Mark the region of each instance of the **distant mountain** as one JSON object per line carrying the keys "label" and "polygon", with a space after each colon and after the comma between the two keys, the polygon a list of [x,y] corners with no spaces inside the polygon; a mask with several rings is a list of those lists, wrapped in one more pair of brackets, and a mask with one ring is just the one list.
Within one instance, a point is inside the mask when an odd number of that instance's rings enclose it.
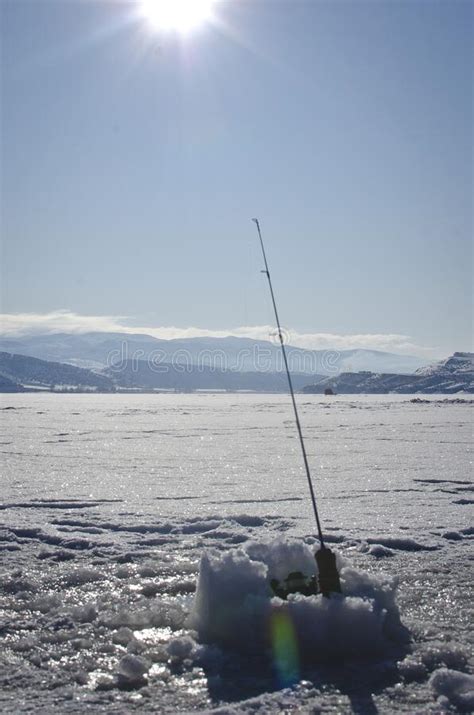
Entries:
{"label": "distant mountain", "polygon": [[113,383],[107,376],[97,374],[89,370],[80,368],[65,364],[37,359],[32,357],[4,352],[0,352],[0,392],[14,392],[23,391],[27,387],[51,389],[53,387],[70,387],[92,389],[99,391],[110,391],[114,389]]}
{"label": "distant mountain", "polygon": [[143,351],[139,356],[143,357],[159,347],[161,342],[168,342],[157,340],[151,336],[116,333],[92,332],[94,333],[76,334],[60,333],[19,337],[15,338],[0,337],[0,350],[18,354],[26,355],[44,360],[73,364],[77,366],[91,368],[95,367],[100,368],[118,361],[124,355],[130,354],[130,357],[138,352]]}
{"label": "distant mountain", "polygon": [[[156,365],[150,361],[136,360],[121,362],[110,368],[104,368],[101,373],[67,364],[42,360],[28,356],[0,352],[0,392],[16,392],[39,388],[60,390],[71,389],[92,390],[98,392],[109,392],[117,390],[138,390],[143,391],[166,390],[186,391],[203,390],[251,391],[260,392],[282,392],[287,390],[287,381],[285,373],[267,372],[243,372],[216,369],[208,366],[160,364]],[[293,382],[297,390],[308,382],[308,375],[293,374]],[[321,379],[322,375],[314,375],[313,380]]]}
{"label": "distant mountain", "polygon": [[[175,365],[161,362],[157,369],[147,361],[137,360],[119,364],[114,367],[105,369],[105,373],[115,384],[119,388],[125,389],[190,391],[203,390],[249,391],[262,392],[284,392],[288,390],[286,374],[279,372],[258,372],[227,370],[222,370],[207,366],[185,365]],[[308,375],[297,374],[293,373],[292,378],[295,389],[299,390],[308,382]],[[314,375],[313,379],[317,380],[321,379],[322,375]]]}
{"label": "distant mountain", "polygon": [[331,390],[337,394],[357,394],[361,393],[374,394],[397,393],[403,394],[422,393],[439,393],[452,394],[460,392],[474,393],[474,354],[457,352],[445,360],[423,369],[419,370],[414,375],[378,374],[367,371],[352,373],[343,373],[335,377],[324,378],[303,388],[304,393],[322,394],[327,390]]}
{"label": "distant mountain", "polygon": [[455,352],[453,355],[446,359],[438,362],[434,364],[419,368],[416,372],[417,375],[454,375],[461,376],[474,373],[474,353],[466,352]]}
{"label": "distant mountain", "polygon": [[[269,392],[282,392],[287,390],[286,376],[283,372],[271,371],[243,371],[217,368],[211,365],[197,365],[190,363],[166,363],[161,361],[132,359],[118,361],[112,366],[96,371],[58,362],[41,360],[29,356],[0,352],[0,392],[16,392],[28,389],[82,389],[103,392],[118,390],[174,390],[178,391],[215,390]],[[372,393],[439,393],[474,392],[474,355],[470,353],[456,353],[448,359],[411,375],[364,371],[351,373],[346,372],[330,377],[318,374],[291,373],[295,389],[308,393],[322,393],[328,389],[341,394]]]}
{"label": "distant mountain", "polygon": [[[255,372],[278,372],[283,370],[280,346],[270,341],[259,341],[231,336],[224,338],[198,338],[163,340],[144,334],[95,332],[83,334],[70,334],[62,333],[14,338],[0,338],[0,350],[90,368],[99,368],[133,360],[150,360],[175,365],[196,365],[200,367],[208,366],[216,369]],[[291,370],[295,373],[311,375],[315,374],[334,375],[342,372],[366,370],[402,374],[409,374],[426,365],[426,360],[413,356],[406,356],[380,351],[360,349],[339,351],[331,350],[308,350],[288,345],[287,350]]]}

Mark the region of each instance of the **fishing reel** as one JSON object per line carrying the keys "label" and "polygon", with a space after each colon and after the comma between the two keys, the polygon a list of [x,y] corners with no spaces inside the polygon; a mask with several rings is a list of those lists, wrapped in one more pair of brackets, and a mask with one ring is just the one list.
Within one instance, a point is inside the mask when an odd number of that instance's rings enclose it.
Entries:
{"label": "fishing reel", "polygon": [[323,545],[315,555],[319,574],[317,579],[316,576],[307,577],[300,571],[291,572],[282,583],[276,579],[272,579],[270,584],[274,594],[285,601],[290,594],[300,594],[306,596],[316,595],[320,592],[324,597],[329,598],[331,593],[342,593],[339,575],[336,565],[336,558],[333,552]]}

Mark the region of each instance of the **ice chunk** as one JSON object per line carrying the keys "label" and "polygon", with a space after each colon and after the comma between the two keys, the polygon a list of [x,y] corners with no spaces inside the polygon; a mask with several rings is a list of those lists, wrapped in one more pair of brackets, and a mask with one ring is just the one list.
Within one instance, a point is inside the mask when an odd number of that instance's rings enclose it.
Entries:
{"label": "ice chunk", "polygon": [[44,614],[45,614],[51,611],[55,611],[62,603],[61,599],[58,595],[53,593],[54,594],[47,594],[34,599],[29,602],[29,607],[33,610],[37,610]]}
{"label": "ice chunk", "polygon": [[126,654],[120,661],[118,668],[118,681],[119,687],[128,688],[137,687],[146,683],[146,675],[151,665],[147,660],[139,656],[131,654]]}
{"label": "ice chunk", "polygon": [[218,643],[231,646],[253,641],[261,638],[263,612],[271,596],[271,590],[267,580],[268,567],[263,563],[251,560],[248,554],[239,549],[230,551],[220,556],[202,555],[197,591],[192,612],[189,619],[190,625],[198,631],[204,641]]}
{"label": "ice chunk", "polygon": [[173,662],[178,662],[184,660],[190,656],[195,648],[196,644],[190,636],[183,636],[171,640],[168,644],[166,649],[168,654]]}
{"label": "ice chunk", "polygon": [[450,703],[463,712],[472,712],[474,709],[474,676],[446,668],[442,668],[435,671],[430,678],[429,682],[436,695],[446,697]]}
{"label": "ice chunk", "polygon": [[112,639],[114,643],[124,646],[126,646],[130,640],[134,637],[133,631],[127,627],[122,627],[117,630],[113,635]]}
{"label": "ice chunk", "polygon": [[427,667],[416,657],[412,655],[409,655],[399,664],[398,669],[400,674],[406,682],[424,681],[427,677],[428,673]]}
{"label": "ice chunk", "polygon": [[96,582],[103,579],[105,576],[95,569],[83,567],[72,571],[66,575],[64,581],[66,586],[79,586],[88,583]]}
{"label": "ice chunk", "polygon": [[98,613],[96,608],[93,604],[90,603],[79,606],[72,607],[71,614],[73,620],[82,623],[90,623],[94,621],[97,617]]}
{"label": "ice chunk", "polygon": [[123,675],[131,679],[141,678],[149,670],[149,664],[143,659],[137,656],[128,654],[121,659],[118,670]]}
{"label": "ice chunk", "polygon": [[462,670],[466,667],[468,660],[468,655],[462,647],[455,644],[450,644],[439,642],[434,642],[422,650],[421,655],[421,659],[424,665],[428,668],[430,672],[443,666],[455,670]]}
{"label": "ice chunk", "polygon": [[151,627],[160,628],[165,627],[169,627],[175,630],[182,627],[183,621],[185,617],[182,607],[176,602],[171,603],[162,601],[154,603],[153,607],[138,609],[137,608],[129,609],[124,607],[120,608],[117,612],[104,618],[104,623],[110,627],[118,629],[122,627],[139,630]]}

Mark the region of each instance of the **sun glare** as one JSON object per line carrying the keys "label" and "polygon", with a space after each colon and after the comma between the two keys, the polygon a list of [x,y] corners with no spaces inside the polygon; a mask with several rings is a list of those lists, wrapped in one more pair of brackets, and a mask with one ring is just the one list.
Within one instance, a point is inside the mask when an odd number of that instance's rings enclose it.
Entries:
{"label": "sun glare", "polygon": [[180,33],[186,33],[196,28],[210,19],[215,0],[141,0],[141,4],[142,14],[152,26],[158,30],[173,31]]}

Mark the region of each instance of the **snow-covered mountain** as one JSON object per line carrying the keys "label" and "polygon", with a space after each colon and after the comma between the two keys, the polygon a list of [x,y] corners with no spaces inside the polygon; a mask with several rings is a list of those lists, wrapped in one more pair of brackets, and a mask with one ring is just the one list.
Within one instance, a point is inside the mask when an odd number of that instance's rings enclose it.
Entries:
{"label": "snow-covered mountain", "polygon": [[[166,362],[151,354],[148,359],[138,359],[139,352],[134,353],[132,357],[115,360],[111,366],[93,370],[65,363],[5,352],[0,352],[0,392],[10,392],[33,387],[52,389],[52,385],[83,389],[91,389],[101,392],[128,389],[145,391],[162,390],[192,391],[197,390],[249,390],[259,392],[279,392],[287,390],[286,376],[281,369],[249,370],[220,367],[218,363],[201,364],[181,362]],[[294,388],[309,393],[322,393],[326,390],[344,394],[367,393],[439,393],[474,392],[474,355],[470,353],[456,353],[450,358],[411,375],[365,371],[340,373],[330,376],[319,373],[305,373],[293,371]]]}
{"label": "snow-covered mountain", "polygon": [[455,352],[453,355],[444,360],[438,362],[434,364],[419,368],[416,372],[416,374],[423,375],[458,375],[462,376],[466,373],[474,373],[474,353],[466,352]]}
{"label": "snow-covered mountain", "polygon": [[[270,341],[261,341],[231,336],[223,338],[197,338],[165,340],[142,334],[95,332],[82,334],[70,334],[62,333],[11,338],[0,338],[0,350],[89,368],[100,368],[130,361],[149,360],[176,365],[196,365],[202,367],[208,366],[215,369],[260,372],[277,372],[283,369],[281,351],[279,345]],[[289,345],[287,349],[291,372],[311,375],[318,374],[327,375],[364,370],[402,374],[410,374],[426,365],[426,360],[415,356],[407,356],[373,350],[360,349],[339,351],[325,350],[309,350]]]}
{"label": "snow-covered mountain", "polygon": [[441,393],[452,394],[460,392],[474,393],[474,353],[457,352],[448,358],[426,368],[419,370],[414,375],[404,375],[389,373],[378,374],[368,371],[363,371],[356,373],[342,373],[334,377],[326,377],[305,387],[303,392],[321,394],[328,390],[340,394],[354,394],[363,393],[374,394],[397,393],[407,394],[418,393]]}
{"label": "snow-covered mountain", "polygon": [[[259,372],[213,369],[213,367],[192,365],[188,366],[160,363],[158,367],[148,360],[129,360],[109,368],[104,368],[99,372],[69,364],[43,360],[29,356],[0,352],[0,392],[16,392],[35,389],[108,392],[127,390],[150,392],[157,390],[188,392],[199,390],[222,391],[251,391],[264,393],[285,392],[288,388],[286,374],[275,371]],[[295,389],[299,391],[307,382],[309,376],[294,373],[292,377]],[[321,379],[321,375],[312,375],[314,381]]]}
{"label": "snow-covered mountain", "polygon": [[13,392],[22,391],[26,388],[33,388],[53,389],[57,387],[67,387],[92,390],[103,392],[109,392],[114,390],[114,383],[105,375],[101,375],[87,369],[80,368],[67,364],[50,361],[46,361],[28,356],[4,352],[0,352],[0,392]]}

